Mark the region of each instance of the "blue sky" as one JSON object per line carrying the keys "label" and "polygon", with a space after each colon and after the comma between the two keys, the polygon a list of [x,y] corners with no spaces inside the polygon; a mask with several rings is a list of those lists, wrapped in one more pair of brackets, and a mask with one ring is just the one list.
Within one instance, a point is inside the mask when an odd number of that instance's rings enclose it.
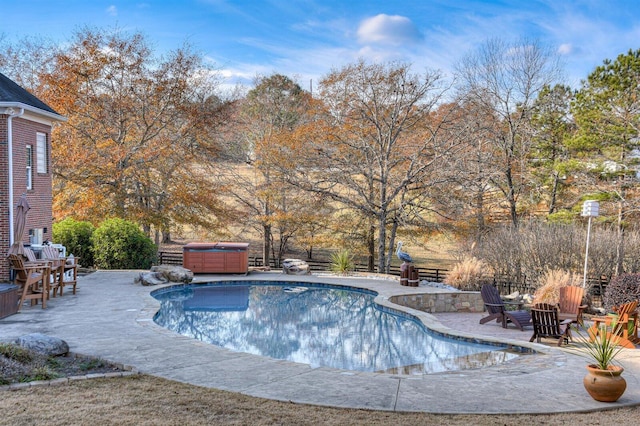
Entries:
{"label": "blue sky", "polygon": [[412,63],[415,73],[428,68],[450,73],[456,62],[487,39],[497,37],[511,42],[525,36],[537,39],[560,53],[565,64],[566,82],[575,88],[603,59],[614,59],[620,54],[640,47],[640,0],[488,0],[369,0],[265,0],[175,0],[117,1],[83,0],[22,0],[3,3],[0,14],[0,36],[13,40],[26,36],[40,35],[61,42],[69,40],[72,33],[85,25],[142,32],[158,54],[181,47],[185,41],[218,66],[229,83],[250,83],[256,75],[269,75],[276,72],[290,76],[306,86],[310,80],[316,82],[329,71],[362,58],[372,61],[400,60]]}

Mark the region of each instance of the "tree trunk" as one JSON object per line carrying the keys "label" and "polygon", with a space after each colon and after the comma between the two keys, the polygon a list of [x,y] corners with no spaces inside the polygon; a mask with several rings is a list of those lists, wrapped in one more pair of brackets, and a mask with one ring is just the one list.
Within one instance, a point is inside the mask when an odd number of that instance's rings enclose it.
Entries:
{"label": "tree trunk", "polygon": [[475,199],[476,223],[477,229],[475,243],[476,241],[476,246],[480,246],[481,240],[484,233],[485,226],[484,213],[484,195],[482,191],[478,189]]}
{"label": "tree trunk", "polygon": [[624,220],[623,201],[618,202],[618,212],[617,231],[618,235],[616,247],[616,266],[615,271],[616,275],[620,275],[624,273],[624,238],[625,234],[624,229]]}
{"label": "tree trunk", "polygon": [[385,270],[385,264],[386,242],[386,216],[385,212],[380,212],[378,219],[378,272],[381,273]]}
{"label": "tree trunk", "polygon": [[395,244],[395,239],[397,232],[398,225],[398,221],[394,219],[390,232],[389,241],[388,253],[386,257],[385,273],[389,275],[392,261]]}
{"label": "tree trunk", "polygon": [[549,204],[549,208],[548,213],[551,214],[556,210],[556,206],[557,194],[560,180],[559,175],[558,171],[554,172],[554,177],[553,188],[551,194],[551,198]]}
{"label": "tree trunk", "polygon": [[271,225],[263,225],[263,237],[264,235],[263,244],[263,266],[268,267],[270,266],[270,261],[271,243],[270,245],[271,237]]}
{"label": "tree trunk", "polygon": [[510,216],[512,221],[512,225],[517,229],[518,227],[517,204],[515,192],[515,186],[513,180],[511,165],[509,165],[506,171],[507,189],[507,199],[509,204]]}
{"label": "tree trunk", "polygon": [[368,272],[375,272],[375,227],[372,223],[368,232],[367,238],[368,258]]}

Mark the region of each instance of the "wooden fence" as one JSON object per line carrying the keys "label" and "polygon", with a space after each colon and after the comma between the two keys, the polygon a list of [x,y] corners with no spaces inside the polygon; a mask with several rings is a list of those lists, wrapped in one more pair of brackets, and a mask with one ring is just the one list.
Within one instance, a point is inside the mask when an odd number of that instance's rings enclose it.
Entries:
{"label": "wooden fence", "polygon": [[[157,256],[159,264],[183,265],[183,253],[175,251],[159,251]],[[434,268],[415,268],[419,271],[421,279],[436,282],[442,282],[446,275],[447,270]],[[311,260],[304,260],[309,264],[311,271],[317,272],[330,270],[331,262],[327,261]],[[255,257],[249,256],[249,267],[264,267],[263,262],[261,257]],[[269,267],[274,270],[282,267],[279,259],[270,259],[270,263]],[[355,264],[355,272],[367,272],[368,268],[366,264]],[[390,273],[392,275],[400,276],[400,270],[399,266],[392,266]]]}
{"label": "wooden fence", "polygon": [[[493,284],[500,290],[500,294],[506,295],[517,291],[521,294],[534,294],[536,287],[534,284],[529,282],[517,283],[510,280],[506,277],[499,277],[497,276],[493,278]],[[600,278],[588,278],[587,287],[596,305],[601,301],[601,297],[608,282],[604,276]],[[448,270],[436,268],[416,268],[420,275],[420,279],[435,282],[442,282],[446,276]],[[167,264],[182,265],[182,251],[158,251],[158,260],[159,264]],[[321,272],[330,270],[331,262],[327,261],[309,260],[304,260],[309,264],[311,271]],[[261,257],[249,256],[249,267],[260,267],[264,266]],[[269,267],[274,270],[281,269],[280,260],[271,258]],[[360,264],[355,264],[355,271],[360,272],[368,272],[368,265]],[[400,276],[400,270],[399,266],[391,266],[390,275]]]}
{"label": "wooden fence", "polygon": [[158,260],[158,264],[178,265],[183,266],[183,251],[178,252],[174,251],[159,251],[157,256]]}

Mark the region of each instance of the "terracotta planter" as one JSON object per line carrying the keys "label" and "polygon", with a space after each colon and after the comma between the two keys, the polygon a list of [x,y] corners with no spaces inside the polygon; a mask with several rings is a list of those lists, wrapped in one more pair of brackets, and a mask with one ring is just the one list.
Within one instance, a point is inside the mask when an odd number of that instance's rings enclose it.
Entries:
{"label": "terracotta planter", "polygon": [[624,369],[618,366],[609,366],[608,370],[603,370],[594,365],[587,365],[588,374],[583,379],[584,387],[594,400],[605,402],[615,402],[620,398],[626,389],[626,381],[621,375]]}

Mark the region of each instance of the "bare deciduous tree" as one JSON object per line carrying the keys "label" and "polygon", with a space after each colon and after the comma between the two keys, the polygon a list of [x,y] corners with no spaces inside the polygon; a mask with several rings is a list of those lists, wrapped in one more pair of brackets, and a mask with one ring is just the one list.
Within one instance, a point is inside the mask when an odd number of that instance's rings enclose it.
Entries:
{"label": "bare deciduous tree", "polygon": [[530,121],[532,109],[539,92],[546,86],[551,86],[560,76],[561,69],[556,55],[548,48],[535,41],[525,40],[510,44],[498,39],[487,40],[476,50],[465,57],[456,68],[459,77],[461,98],[467,98],[495,116],[499,123],[490,139],[495,157],[499,162],[500,177],[494,175],[491,179],[494,186],[500,190],[509,213],[512,224],[517,227],[521,208],[521,195],[528,191],[527,161],[531,143]]}
{"label": "bare deciduous tree", "polygon": [[[435,115],[436,107],[446,89],[437,73],[412,74],[408,65],[395,63],[381,64],[369,64],[361,61],[330,73],[320,83],[320,96],[323,103],[322,109],[301,139],[296,156],[301,161],[287,173],[288,181],[308,191],[322,194],[368,218],[371,228],[377,235],[377,266],[379,271],[387,271],[390,263],[387,253],[392,251],[396,228],[425,207],[429,187],[445,180],[441,172],[445,157],[454,158],[457,141],[444,131],[449,115]],[[373,257],[376,247],[370,244],[368,256]],[[391,235],[386,234],[391,225]]]}

